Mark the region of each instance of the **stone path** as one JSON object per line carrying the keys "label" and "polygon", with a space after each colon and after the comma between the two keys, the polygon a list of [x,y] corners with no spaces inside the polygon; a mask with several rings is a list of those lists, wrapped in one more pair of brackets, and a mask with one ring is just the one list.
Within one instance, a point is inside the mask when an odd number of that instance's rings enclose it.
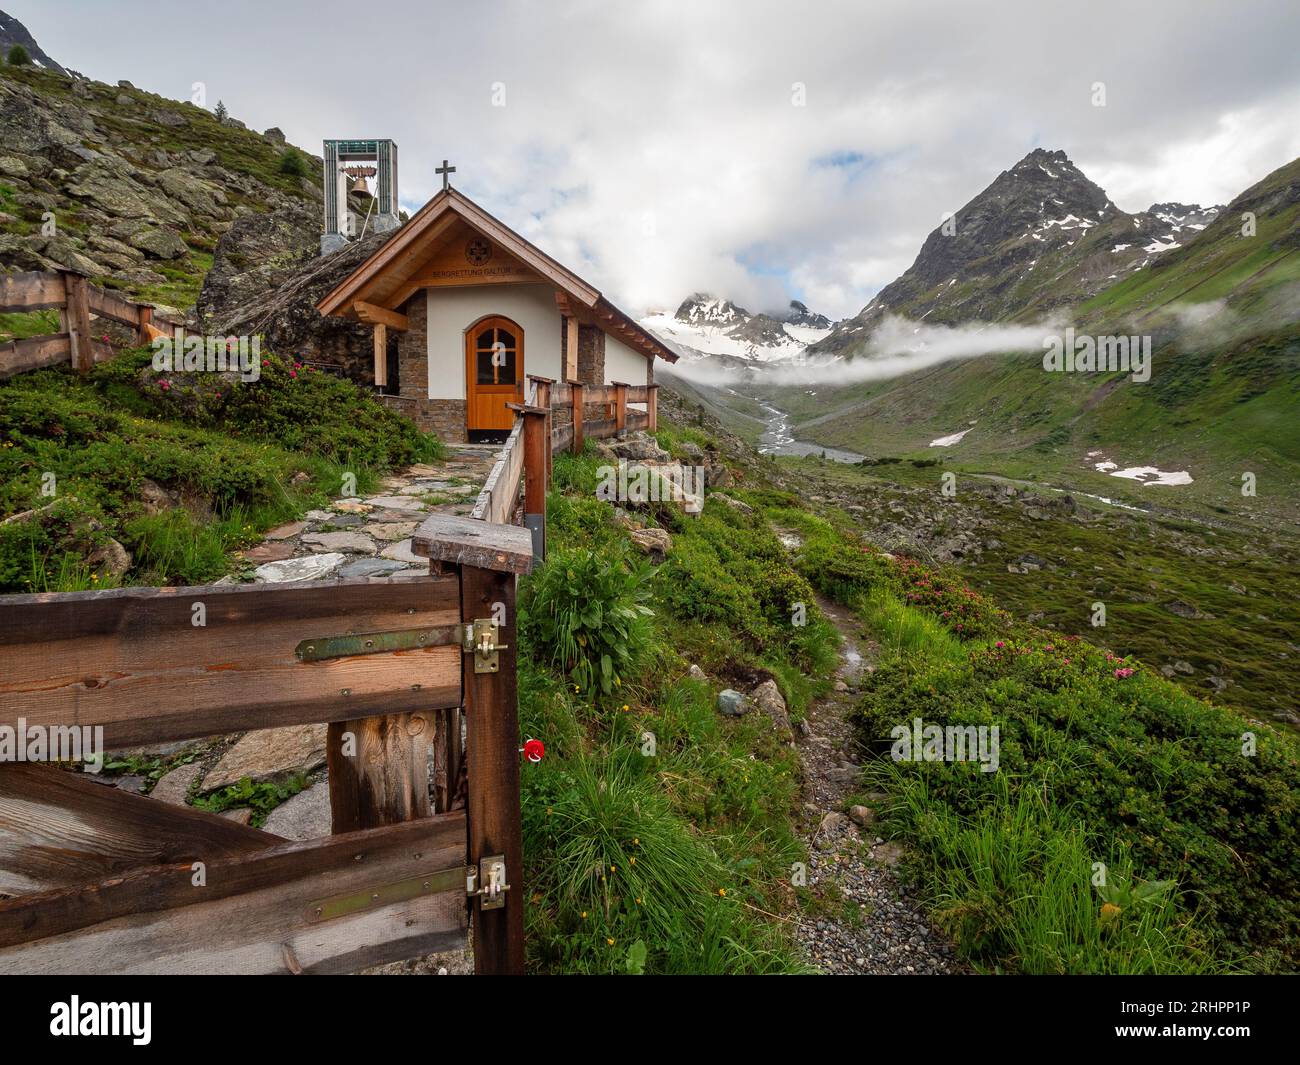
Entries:
{"label": "stone path", "polygon": [[[875,831],[876,809],[856,805],[844,812],[849,797],[860,792],[860,765],[849,719],[860,677],[874,668],[867,662],[875,647],[860,645],[860,624],[845,610],[819,596],[818,606],[842,634],[841,660],[834,692],[814,703],[797,733],[804,780],[803,834],[808,847],[807,885],[823,903],[815,914],[794,913],[795,936],[811,965],[828,974],[932,974],[961,972],[951,946],[931,928],[921,906],[891,869],[902,855],[899,845],[884,841]],[[867,801],[884,802],[888,796],[871,793]]]}
{"label": "stone path", "polygon": [[340,498],[322,509],[309,511],[304,519],[269,531],[264,542],[240,553],[246,565],[241,572],[218,583],[278,583],[335,578],[403,579],[428,573],[428,563],[411,552],[411,537],[422,520],[434,513],[468,515],[500,449],[489,445],[451,445],[451,454],[445,463],[416,465],[382,480],[379,493],[365,497]]}

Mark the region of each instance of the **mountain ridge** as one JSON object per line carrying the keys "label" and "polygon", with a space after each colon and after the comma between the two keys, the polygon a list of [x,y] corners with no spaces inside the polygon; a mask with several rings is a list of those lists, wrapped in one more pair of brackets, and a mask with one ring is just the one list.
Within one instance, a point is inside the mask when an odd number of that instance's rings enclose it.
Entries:
{"label": "mountain ridge", "polygon": [[888,314],[940,324],[1008,320],[1031,312],[1040,314],[1093,297],[1113,283],[1144,269],[1158,256],[1176,248],[1209,225],[1222,209],[1161,202],[1138,214],[1125,213],[1061,151],[1038,148],[1027,154],[928,235],[912,265],[868,302],[861,311],[809,348],[809,355],[844,356],[858,353],[873,329]]}

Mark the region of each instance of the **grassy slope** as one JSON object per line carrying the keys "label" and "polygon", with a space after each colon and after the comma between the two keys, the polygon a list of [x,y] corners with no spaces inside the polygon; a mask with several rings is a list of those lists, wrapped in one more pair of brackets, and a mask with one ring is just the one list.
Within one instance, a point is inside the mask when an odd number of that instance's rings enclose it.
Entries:
{"label": "grassy slope", "polygon": [[[258,539],[258,533],[338,494],[345,471],[355,473],[363,490],[384,467],[436,456],[440,445],[348,382],[302,371],[277,356],[266,356],[260,380],[243,385],[215,375],[156,375],[144,350],[99,365],[83,380],[64,368],[23,374],[0,384],[0,518],[55,504],[35,519],[0,526],[0,592],[57,591],[122,584],[205,583],[239,565],[229,553]],[[132,569],[117,579],[91,560],[111,536],[133,555]],[[147,479],[171,493],[181,504],[154,514],[142,501],[141,488]]]}
{"label": "grassy slope", "polygon": [[[1246,521],[1208,525],[1187,521],[1174,514],[1139,514],[1079,498],[1088,521],[1068,520],[1053,512],[1045,520],[1031,519],[1023,506],[978,490],[998,481],[958,475],[956,499],[945,501],[936,490],[943,468],[917,469],[908,464],[867,468],[784,458],[780,464],[813,493],[827,491],[870,507],[863,519],[869,531],[878,515],[890,521],[889,503],[897,500],[923,512],[926,524],[941,528],[955,509],[976,528],[976,539],[997,540],[999,545],[960,565],[963,578],[1020,618],[1038,615],[1044,627],[1093,640],[1122,655],[1134,655],[1155,668],[1186,660],[1195,672],[1176,676],[1177,683],[1196,695],[1254,716],[1294,710],[1294,634],[1300,623],[1300,546],[1263,536]],[[1009,572],[1007,567],[1028,553],[1044,560],[1044,570],[1026,574]],[[1165,605],[1177,601],[1194,606],[1203,617],[1187,618],[1172,614]],[[1092,625],[1092,603],[1106,603],[1106,628]],[[1208,685],[1211,674],[1227,679],[1229,686],[1219,694]]]}
{"label": "grassy slope", "polygon": [[[1300,747],[1293,736],[1256,723],[1251,732],[1258,749],[1244,753],[1242,720],[1193,698],[1134,660],[1012,620],[954,577],[907,560],[891,561],[857,542],[840,515],[809,515],[792,496],[786,509],[765,508],[769,517],[804,534],[797,567],[824,591],[857,611],[883,651],[856,710],[859,738],[877,757],[867,763],[863,792],[884,792],[887,825],[914,846],[912,865],[938,923],[975,967],[987,971],[1127,973],[1131,972],[1294,971],[1300,961],[1300,859],[1296,823],[1300,794]],[[963,763],[898,761],[889,757],[892,727],[919,717],[927,724],[999,726],[1002,761],[994,774]]]}
{"label": "grassy slope", "polygon": [[[314,203],[301,177],[280,170],[285,151],[254,131],[219,122],[212,112],[188,102],[174,101],[140,89],[90,82],[91,101],[72,94],[71,80],[33,66],[15,67],[0,63],[0,77],[22,83],[44,96],[83,107],[89,102],[96,108],[95,122],[107,135],[104,143],[85,142],[93,150],[107,146],[130,161],[144,174],[159,169],[146,158],[155,148],[174,153],[192,150],[210,150],[216,154],[215,163],[231,176],[223,185],[229,206],[237,211],[267,211],[267,205],[251,183],[239,180],[242,174],[281,193]],[[138,300],[183,309],[193,306],[211,262],[220,227],[194,229],[182,234],[189,249],[188,257],[170,262],[148,261],[148,265],[168,279],[153,285],[134,285],[109,277],[93,278],[96,284],[121,290]],[[91,235],[79,214],[77,200],[63,197],[38,209],[13,202],[14,186],[0,182],[0,211],[14,215],[14,221],[0,223],[0,232],[28,234],[40,231],[42,210],[56,209],[60,230],[78,239]],[[150,109],[167,110],[185,117],[185,125],[165,126],[146,118]],[[316,183],[320,176],[309,168],[309,180]],[[123,95],[131,102],[117,103]]]}
{"label": "grassy slope", "polygon": [[[785,925],[766,915],[835,905],[835,900],[788,886],[788,868],[801,854],[790,824],[797,795],[791,753],[777,744],[761,715],[727,720],[713,709],[714,691],[774,675],[797,714],[832,675],[828,636],[821,624],[792,640],[787,608],[813,588],[849,606],[881,648],[881,662],[858,707],[858,724],[865,747],[877,753],[888,725],[912,719],[1002,724],[1002,770],[987,776],[960,765],[869,759],[860,798],[879,807],[889,833],[916,845],[911,869],[938,922],[974,967],[990,970],[1046,972],[1192,972],[1295,968],[1298,929],[1296,818],[1300,790],[1295,739],[1257,724],[1257,759],[1240,757],[1241,718],[1192,697],[1139,663],[1012,619],[944,573],[875,555],[838,510],[812,511],[797,496],[766,486],[771,465],[748,457],[739,487],[727,490],[754,509],[749,516],[711,500],[698,520],[657,509],[636,516],[670,529],[674,544],[649,584],[655,617],[636,662],[616,667],[619,681],[607,696],[589,688],[538,635],[537,615],[603,604],[610,571],[631,571],[626,530],[594,495],[595,459],[560,457],[549,508],[552,556],[522,594],[521,729],[548,740],[548,760],[525,772],[526,850],[533,887],[529,911],[531,965],[543,971],[755,972],[798,968]],[[804,543],[792,559],[772,539],[774,527],[798,531]],[[709,443],[705,430],[663,430],[663,443]],[[708,685],[687,676],[689,661],[704,666]],[[659,743],[653,757],[642,753],[647,732]],[[1097,861],[1106,864],[1106,886],[1096,886]]]}

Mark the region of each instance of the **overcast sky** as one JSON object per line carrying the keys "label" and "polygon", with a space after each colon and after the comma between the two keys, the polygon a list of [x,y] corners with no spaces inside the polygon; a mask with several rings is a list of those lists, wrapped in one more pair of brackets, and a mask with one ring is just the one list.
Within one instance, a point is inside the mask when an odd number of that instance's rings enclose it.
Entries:
{"label": "overcast sky", "polygon": [[[439,185],[432,169],[445,155],[457,166],[456,186],[633,312],[669,306],[697,288],[728,295],[754,310],[775,308],[794,296],[835,318],[854,313],[912,262],[926,233],[1034,147],[1061,148],[1126,211],[1163,201],[1222,203],[1300,153],[1300,3],[1295,0],[1131,0],[1062,4],[1047,0],[803,3],[756,0],[550,0],[543,2],[412,0],[229,0],[207,4],[153,0],[0,0],[55,60],[102,81],[122,79],[172,98],[189,99],[196,80],[253,129],[280,126],[292,142],[319,154],[323,137],[390,137],[399,143],[402,204],[416,209]],[[1093,105],[1097,82],[1104,83],[1105,106]]]}

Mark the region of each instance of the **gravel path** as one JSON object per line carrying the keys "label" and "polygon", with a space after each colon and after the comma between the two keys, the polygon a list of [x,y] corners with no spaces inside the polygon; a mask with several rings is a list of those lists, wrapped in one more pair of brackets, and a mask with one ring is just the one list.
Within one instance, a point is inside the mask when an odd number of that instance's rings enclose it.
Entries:
{"label": "gravel path", "polygon": [[812,706],[798,738],[804,778],[804,837],[810,850],[806,884],[825,904],[815,916],[796,913],[796,937],[810,963],[827,974],[932,974],[961,972],[951,945],[930,927],[921,908],[892,871],[902,852],[897,844],[881,840],[874,830],[874,809],[854,806],[851,817],[843,812],[847,798],[859,789],[859,770],[848,717],[860,676],[873,668],[867,660],[875,648],[861,646],[856,621],[829,600],[819,599],[820,608],[839,630],[843,638],[836,690]]}

